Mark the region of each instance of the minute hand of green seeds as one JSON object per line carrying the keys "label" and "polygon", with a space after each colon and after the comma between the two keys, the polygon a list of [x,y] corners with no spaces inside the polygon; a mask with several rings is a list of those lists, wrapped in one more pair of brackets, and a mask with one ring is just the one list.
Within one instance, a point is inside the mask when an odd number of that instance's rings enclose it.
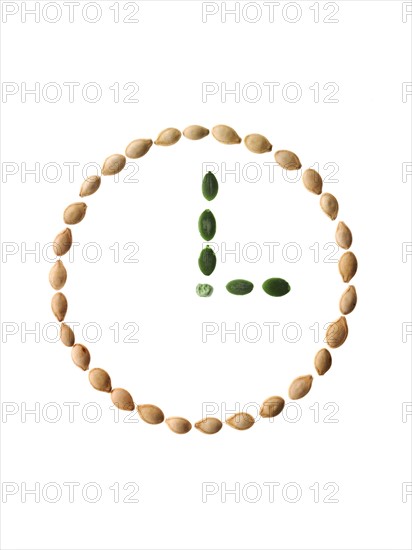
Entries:
{"label": "minute hand of green seeds", "polygon": [[203,179],[202,186],[202,192],[204,197],[209,201],[213,200],[217,196],[218,190],[218,182],[214,174],[210,171],[205,174]]}

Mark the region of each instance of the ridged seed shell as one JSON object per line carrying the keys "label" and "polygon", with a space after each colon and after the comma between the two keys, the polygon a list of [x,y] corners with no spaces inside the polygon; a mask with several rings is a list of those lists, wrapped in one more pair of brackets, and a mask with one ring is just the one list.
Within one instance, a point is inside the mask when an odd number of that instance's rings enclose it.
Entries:
{"label": "ridged seed shell", "polygon": [[178,434],[185,434],[189,432],[191,430],[192,426],[190,422],[186,419],[181,417],[170,417],[165,420],[165,421],[170,430]]}
{"label": "ridged seed shell", "polygon": [[157,138],[154,143],[159,146],[170,146],[176,143],[180,140],[182,134],[179,129],[173,128],[167,128],[159,133]]}
{"label": "ridged seed shell", "polygon": [[357,295],[356,290],[354,286],[350,285],[344,292],[341,297],[339,306],[340,310],[343,315],[347,315],[351,313],[355,309],[357,302]]}
{"label": "ridged seed shell", "polygon": [[49,273],[49,281],[53,289],[58,290],[62,289],[66,282],[67,278],[67,272],[62,261],[58,259],[52,267]]}
{"label": "ridged seed shell", "polygon": [[275,152],[274,156],[276,161],[283,169],[290,170],[297,170],[302,167],[301,163],[297,155],[291,151],[285,150],[280,150]]}
{"label": "ridged seed shell", "polygon": [[312,193],[320,195],[322,192],[322,188],[323,182],[321,177],[319,173],[311,168],[304,171],[302,178],[304,184],[307,189]]}
{"label": "ridged seed shell", "polygon": [[63,321],[67,312],[68,306],[67,300],[64,294],[60,292],[57,293],[52,296],[51,307],[54,314],[59,322]]}
{"label": "ridged seed shell", "polygon": [[344,222],[340,221],[338,224],[335,235],[336,242],[341,248],[345,249],[349,249],[352,243],[352,234],[349,228]]}
{"label": "ridged seed shell", "polygon": [[192,125],[188,127],[183,131],[183,135],[188,139],[193,140],[197,140],[201,139],[205,137],[209,134],[209,130],[206,128],[202,126],[196,125]]}
{"label": "ridged seed shell", "polygon": [[260,409],[260,416],[264,418],[271,418],[279,415],[282,411],[285,405],[285,401],[282,397],[278,396],[271,396],[264,401]]}
{"label": "ridged seed shell", "polygon": [[63,323],[62,323],[60,327],[60,339],[63,344],[68,347],[72,347],[74,345],[75,341],[75,336],[73,331],[67,324]]}
{"label": "ridged seed shell", "polygon": [[73,361],[75,365],[85,371],[88,370],[91,358],[89,351],[83,344],[76,344],[72,347],[71,356]]}
{"label": "ridged seed shell", "polygon": [[72,234],[70,228],[66,228],[58,234],[55,238],[53,244],[53,251],[56,256],[62,256],[67,253],[70,249],[72,244]]}
{"label": "ridged seed shell", "polygon": [[338,202],[336,198],[332,194],[328,193],[322,193],[320,200],[320,204],[321,208],[325,213],[331,220],[335,220],[338,214],[339,208]]}
{"label": "ridged seed shell", "polygon": [[83,220],[86,214],[87,206],[84,202],[78,202],[70,205],[65,209],[63,217],[66,224],[71,225],[77,224]]}
{"label": "ridged seed shell", "polygon": [[252,427],[254,423],[254,419],[249,413],[239,412],[241,413],[236,413],[227,419],[226,423],[231,427],[238,430],[246,430]]}
{"label": "ridged seed shell", "polygon": [[137,159],[143,157],[149,151],[153,144],[153,139],[137,139],[128,144],[125,153],[126,157],[133,159]]}
{"label": "ridged seed shell", "polygon": [[348,335],[348,327],[346,319],[343,315],[339,319],[329,325],[326,332],[325,340],[329,347],[333,348],[337,348],[341,346],[346,340]]}
{"label": "ridged seed shell", "polygon": [[81,187],[79,195],[82,197],[89,196],[93,194],[99,189],[101,182],[101,177],[97,175],[93,175],[86,178],[82,184]]}
{"label": "ridged seed shell", "polygon": [[312,385],[313,379],[313,375],[304,375],[306,376],[301,376],[294,379],[289,388],[289,397],[294,400],[300,399],[304,397],[310,390]]}
{"label": "ridged seed shell", "polygon": [[257,154],[261,154],[272,151],[272,145],[266,137],[262,135],[258,134],[249,134],[244,138],[244,142],[247,148],[252,152]]}
{"label": "ridged seed shell", "polygon": [[111,384],[111,380],[109,374],[104,370],[99,368],[95,368],[89,371],[89,380],[91,384],[96,390],[105,392],[110,393],[112,388]]}
{"label": "ridged seed shell", "polygon": [[126,161],[126,156],[119,154],[113,154],[105,159],[102,169],[102,174],[105,176],[112,176],[120,172],[125,167]]}
{"label": "ridged seed shell", "polygon": [[224,144],[239,144],[241,141],[241,139],[234,129],[228,126],[224,125],[218,125],[212,128],[212,134],[215,139],[220,142]]}
{"label": "ridged seed shell", "polygon": [[350,251],[343,253],[340,259],[338,264],[338,268],[340,273],[342,277],[343,282],[349,282],[353,278],[357,271],[358,265],[357,259],[355,255]]}
{"label": "ridged seed shell", "polygon": [[142,420],[149,424],[156,425],[162,423],[164,420],[164,414],[162,410],[158,407],[154,405],[149,404],[137,405],[137,411]]}
{"label": "ridged seed shell", "polygon": [[126,390],[122,388],[114,388],[111,393],[111,397],[113,404],[121,410],[128,411],[134,411],[135,407],[131,394]]}
{"label": "ridged seed shell", "polygon": [[332,357],[329,351],[325,347],[324,349],[319,350],[316,355],[314,361],[315,368],[319,376],[320,375],[324,375],[330,368],[332,364]]}
{"label": "ridged seed shell", "polygon": [[202,432],[202,433],[211,435],[216,433],[220,431],[223,425],[219,419],[211,417],[208,417],[202,420],[195,423],[195,428]]}

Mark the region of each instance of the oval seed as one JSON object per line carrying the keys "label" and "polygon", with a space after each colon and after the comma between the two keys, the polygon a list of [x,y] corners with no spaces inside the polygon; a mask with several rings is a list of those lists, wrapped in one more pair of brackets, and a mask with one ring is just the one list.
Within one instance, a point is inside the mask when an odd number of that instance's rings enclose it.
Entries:
{"label": "oval seed", "polygon": [[108,373],[102,369],[98,368],[95,368],[89,371],[89,380],[92,386],[97,390],[105,392],[110,393],[112,388],[111,383],[110,377]]}
{"label": "oval seed", "polygon": [[141,158],[149,151],[153,144],[153,139],[137,139],[131,142],[130,142],[126,149],[125,154],[128,158],[135,159]]}
{"label": "oval seed", "polygon": [[238,430],[246,430],[252,427],[254,423],[254,418],[248,413],[241,412],[233,415],[225,421],[231,427]]}
{"label": "oval seed", "polygon": [[229,293],[236,295],[246,295],[253,291],[254,285],[250,282],[246,280],[241,279],[230,281],[226,286]]}
{"label": "oval seed", "polygon": [[72,234],[70,228],[66,228],[55,237],[53,244],[53,251],[56,256],[62,256],[68,252],[71,247],[72,243]]}
{"label": "oval seed", "polygon": [[85,371],[88,370],[91,358],[89,351],[83,344],[75,344],[72,348],[71,355],[72,359],[76,366],[80,368]]}
{"label": "oval seed", "polygon": [[249,134],[244,138],[244,142],[246,146],[250,151],[254,153],[261,154],[272,151],[272,145],[267,138],[262,135],[258,134]]}
{"label": "oval seed", "polygon": [[355,309],[357,302],[357,295],[356,290],[354,286],[350,285],[344,292],[341,297],[339,306],[342,314],[345,315],[349,314]]}
{"label": "oval seed", "polygon": [[338,214],[339,207],[337,199],[333,195],[329,193],[322,193],[320,200],[320,205],[322,209],[331,220],[335,220]]}
{"label": "oval seed", "polygon": [[335,348],[340,347],[344,343],[347,338],[348,334],[348,327],[346,319],[343,315],[338,320],[330,324],[327,329],[325,338],[326,342],[331,348]]}
{"label": "oval seed", "polygon": [[279,415],[282,411],[285,405],[285,401],[282,397],[278,396],[271,396],[264,401],[261,407],[260,412],[260,416],[264,418],[271,418]]}
{"label": "oval seed", "polygon": [[167,128],[159,133],[157,138],[154,143],[160,146],[170,146],[176,143],[180,140],[182,134],[178,129],[174,128]]}
{"label": "oval seed", "polygon": [[181,434],[185,434],[189,432],[191,430],[192,426],[190,422],[186,419],[181,417],[170,417],[165,420],[165,421],[167,425],[174,433]]}
{"label": "oval seed", "polygon": [[212,134],[215,139],[220,142],[224,144],[239,144],[241,141],[241,139],[234,129],[228,126],[224,125],[218,125],[212,128]]}
{"label": "oval seed", "polygon": [[285,150],[280,150],[275,152],[274,156],[276,161],[283,169],[290,170],[297,170],[302,167],[301,163],[297,155],[291,151]]}
{"label": "oval seed", "polygon": [[198,296],[203,297],[209,297],[213,294],[213,290],[214,290],[212,286],[208,284],[198,284],[196,288],[196,292]]}
{"label": "oval seed", "polygon": [[124,389],[120,388],[116,388],[111,391],[111,397],[113,404],[122,410],[129,411],[134,411],[135,406],[132,397],[128,391]]}
{"label": "oval seed", "polygon": [[65,285],[67,278],[67,272],[61,260],[57,260],[51,269],[49,273],[49,281],[52,287],[56,290],[60,290]]}
{"label": "oval seed", "polygon": [[340,259],[338,264],[338,268],[344,282],[349,282],[354,276],[356,274],[358,265],[356,256],[350,251],[343,253]]}
{"label": "oval seed", "polygon": [[63,293],[59,292],[52,297],[51,306],[53,312],[59,322],[63,321],[67,312],[68,306],[67,300]]}
{"label": "oval seed", "polygon": [[140,417],[146,422],[153,425],[159,424],[164,421],[164,414],[160,408],[154,405],[148,404],[147,404],[137,406],[137,411]]}
{"label": "oval seed", "polygon": [[316,171],[310,168],[304,171],[302,178],[304,184],[307,189],[311,192],[315,194],[321,195],[323,182],[320,174]]}
{"label": "oval seed", "polygon": [[80,193],[79,192],[80,197],[89,196],[93,194],[99,189],[101,182],[101,177],[96,175],[92,175],[94,176],[90,176],[85,179],[81,186]]}
{"label": "oval seed", "polygon": [[329,351],[325,347],[324,349],[319,350],[316,355],[314,359],[314,363],[316,371],[317,371],[318,375],[324,375],[330,368],[332,364],[332,357]]}
{"label": "oval seed", "polygon": [[209,241],[215,236],[216,230],[216,220],[212,212],[207,209],[200,216],[198,222],[198,228],[201,235],[204,240]]}
{"label": "oval seed", "polygon": [[313,377],[312,375],[301,376],[296,378],[291,384],[289,388],[289,397],[294,400],[302,398],[310,391],[312,385]]}
{"label": "oval seed", "polygon": [[289,283],[283,279],[279,278],[270,278],[263,283],[262,287],[265,292],[271,296],[280,297],[286,295],[291,289]]}
{"label": "oval seed", "polygon": [[102,169],[102,174],[106,176],[111,176],[116,174],[120,172],[125,167],[126,161],[126,157],[120,154],[113,154],[105,159]]}
{"label": "oval seed", "polygon": [[198,264],[201,271],[204,275],[208,276],[212,274],[216,266],[216,256],[212,248],[206,246],[201,252],[198,260]]}
{"label": "oval seed", "polygon": [[352,243],[352,234],[349,228],[344,222],[340,221],[337,227],[335,237],[336,242],[341,248],[345,249],[349,249]]}
{"label": "oval seed", "polygon": [[82,221],[86,215],[87,205],[81,202],[77,202],[70,205],[65,209],[63,217],[66,224],[73,225],[78,223]]}
{"label": "oval seed", "polygon": [[195,428],[202,432],[202,433],[211,435],[212,434],[218,433],[221,429],[223,425],[219,419],[211,417],[208,417],[202,420],[195,423]]}
{"label": "oval seed", "polygon": [[68,347],[72,347],[74,345],[75,341],[75,336],[73,331],[69,326],[64,323],[62,323],[60,329],[60,339],[63,344]]}
{"label": "oval seed", "polygon": [[217,179],[213,173],[209,171],[205,175],[202,181],[202,192],[204,197],[209,201],[213,200],[217,195],[219,186]]}
{"label": "oval seed", "polygon": [[189,126],[183,131],[183,135],[188,139],[193,140],[197,140],[201,139],[205,137],[209,134],[209,130],[208,129],[198,125],[190,125],[192,126]]}

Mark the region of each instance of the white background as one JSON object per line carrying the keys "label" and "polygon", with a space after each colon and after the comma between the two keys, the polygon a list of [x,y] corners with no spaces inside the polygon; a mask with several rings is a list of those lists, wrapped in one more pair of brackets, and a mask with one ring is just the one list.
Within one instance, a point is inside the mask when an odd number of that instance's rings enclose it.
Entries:
{"label": "white background", "polygon": [[[402,164],[410,161],[410,95],[402,100],[402,82],[410,82],[411,16],[402,22],[402,2],[339,2],[334,24],[323,21],[335,6],[319,2],[319,22],[314,22],[316,2],[276,4],[270,21],[269,7],[260,2],[261,18],[254,23],[257,3],[224,21],[221,3],[142,1],[119,5],[119,22],[114,22],[116,2],[102,2],[100,20],[90,24],[77,6],[72,23],[62,3],[62,18],[53,24],[55,3],[35,21],[33,16],[22,17],[23,2],[3,2],[1,78],[15,92],[2,98],[2,305],[3,351],[1,371],[2,423],[2,547],[9,549],[257,548],[296,549],[410,549],[410,495],[410,444],[410,400],[410,337],[402,338],[402,325],[410,322],[410,255],[402,260],[402,243],[410,241],[410,177],[402,179]],[[316,377],[310,394],[273,421],[259,419],[251,430],[242,433],[225,426],[218,435],[207,437],[194,429],[184,437],[114,412],[108,395],[96,392],[60,342],[52,343],[54,319],[50,307],[48,244],[63,227],[62,210],[77,199],[85,163],[101,162],[139,136],[155,138],[162,128],[201,124],[209,128],[220,123],[232,125],[242,137],[254,131],[266,135],[276,149],[291,149],[298,154],[305,168],[317,164],[326,181],[333,165],[338,171],[323,189],[336,195],[341,206],[338,221],[332,222],[320,210],[318,197],[307,192],[300,181],[286,181],[279,167],[272,173],[273,155],[255,156],[243,146],[223,146],[210,136],[201,142],[182,140],[171,148],[154,147],[119,179],[105,177],[97,194],[87,198],[87,218],[72,230],[77,246],[73,257],[63,257],[69,276],[64,291],[69,300],[68,322],[79,322],[75,337],[91,350],[92,366],[107,369],[115,386],[128,388],[137,403],[155,403],[170,415],[200,420],[207,405],[224,421],[226,412],[239,407],[256,415],[256,405],[270,395],[284,395],[293,377],[311,373]],[[322,345],[324,324],[339,317],[338,299],[345,288],[335,263],[342,251],[325,261],[339,218],[351,227],[360,270],[353,280],[360,300],[348,318],[349,336],[344,346],[333,352],[333,367],[323,378],[316,375],[312,358]],[[196,283],[206,281],[197,268],[197,258],[202,244],[197,229],[198,215],[209,206],[219,223],[215,241],[220,247],[240,247],[240,257],[218,255],[218,265],[209,282],[216,288],[210,300],[195,296]],[[213,203],[206,203],[200,192],[205,163],[216,163],[221,190]],[[261,289],[262,281],[272,276],[288,279],[293,290],[282,299],[269,298]],[[234,277],[254,281],[255,290],[246,297],[229,296],[224,287]],[[83,98],[83,87],[96,82],[103,95],[95,104]],[[87,322],[101,327],[101,339],[92,344],[81,331]],[[222,323],[231,328],[240,323],[240,341],[222,341]],[[281,254],[290,242],[297,243],[303,257],[293,263]],[[202,322],[216,323],[219,332],[202,343]],[[137,263],[126,263],[124,245],[137,242]],[[126,343],[125,323],[138,324],[137,343]],[[124,102],[128,82],[138,84],[137,103]],[[293,330],[282,337],[286,323],[298,323],[302,338],[292,344]],[[89,242],[97,243],[102,259],[93,263],[87,256]],[[53,103],[46,84],[56,82],[63,98]],[[252,344],[253,331],[242,334],[248,322],[262,331],[260,340]],[[284,88],[302,91],[298,102],[282,95]],[[204,82],[212,83],[218,94],[201,97]],[[223,163],[240,171],[240,178],[222,173]],[[263,253],[257,263],[245,259],[248,250]],[[40,97],[21,95],[38,82]],[[265,242],[279,242],[271,262]],[[72,103],[65,82],[78,82]],[[221,94],[239,83],[240,97]],[[66,483],[79,483],[71,503]],[[40,493],[24,500],[24,484]],[[333,82],[335,103],[323,102]],[[267,322],[279,323],[270,343]],[[271,99],[265,82],[279,82]],[[93,487],[100,487],[101,499],[92,504]],[[260,89],[262,97],[254,102],[246,94]],[[136,23],[123,21],[137,6]],[[119,243],[120,261],[114,262],[113,243]],[[38,163],[39,176],[24,174]],[[114,342],[114,323],[120,327],[119,342]],[[120,98],[114,101],[114,83],[119,83]],[[320,97],[315,101],[313,84],[319,83]],[[204,9],[218,12],[201,21]],[[67,162],[78,163],[71,178]],[[135,502],[123,502],[136,489]],[[319,246],[320,258],[315,263],[313,249]],[[16,13],[5,19],[5,5]],[[315,327],[320,326],[320,342],[315,341]],[[94,483],[84,497],[82,487]],[[85,15],[94,19],[93,5]],[[72,420],[67,403],[74,403]],[[102,418],[91,422],[97,409]],[[121,491],[115,503],[116,483]]]}

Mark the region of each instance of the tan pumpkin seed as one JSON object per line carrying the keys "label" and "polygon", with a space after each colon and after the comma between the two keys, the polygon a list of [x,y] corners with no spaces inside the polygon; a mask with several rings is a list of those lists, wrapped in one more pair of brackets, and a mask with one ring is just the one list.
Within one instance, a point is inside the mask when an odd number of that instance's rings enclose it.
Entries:
{"label": "tan pumpkin seed", "polygon": [[75,336],[73,331],[69,326],[64,323],[62,323],[60,329],[60,339],[64,345],[68,347],[72,347],[74,345],[75,341]]}
{"label": "tan pumpkin seed", "polygon": [[159,424],[164,421],[164,414],[162,410],[158,407],[154,405],[149,404],[137,405],[137,411],[140,417],[146,422],[153,425]]}
{"label": "tan pumpkin seed", "polygon": [[59,322],[63,321],[67,312],[68,305],[67,300],[64,294],[60,292],[57,293],[52,296],[51,307],[54,314]]}
{"label": "tan pumpkin seed", "polygon": [[85,371],[88,370],[91,358],[89,351],[83,344],[75,344],[72,348],[71,355],[72,359],[76,366],[80,368]]}
{"label": "tan pumpkin seed", "polygon": [[202,420],[195,423],[195,428],[203,433],[208,434],[214,434],[220,431],[223,425],[219,419],[211,417],[208,417]]}
{"label": "tan pumpkin seed", "polygon": [[87,205],[81,202],[77,202],[70,205],[65,209],[63,217],[66,224],[72,225],[76,224],[82,221],[86,215]]}
{"label": "tan pumpkin seed", "polygon": [[341,297],[339,306],[342,314],[345,315],[349,314],[355,309],[357,302],[357,295],[356,290],[354,286],[350,285],[344,292]]}
{"label": "tan pumpkin seed", "polygon": [[352,234],[349,228],[344,222],[340,221],[338,224],[335,235],[336,242],[341,248],[345,249],[349,249],[352,243]]}
{"label": "tan pumpkin seed", "polygon": [[132,396],[130,394],[127,390],[120,388],[116,388],[111,391],[111,397],[113,404],[122,410],[129,411],[134,411],[135,407]]}
{"label": "tan pumpkin seed", "polygon": [[205,137],[209,134],[209,130],[206,128],[202,126],[196,125],[192,125],[188,127],[183,131],[183,135],[188,139],[193,140],[197,140],[201,139]]}
{"label": "tan pumpkin seed", "polygon": [[215,139],[220,142],[224,144],[239,144],[241,141],[241,139],[234,129],[228,126],[224,125],[218,125],[212,128],[212,134]]}
{"label": "tan pumpkin seed", "polygon": [[108,373],[102,369],[98,368],[95,368],[89,371],[89,380],[92,386],[97,390],[105,392],[110,393],[112,388],[111,381],[110,377]]}
{"label": "tan pumpkin seed", "polygon": [[92,175],[94,176],[90,176],[85,179],[81,186],[80,193],[79,192],[80,197],[89,196],[93,194],[99,189],[101,182],[101,177],[97,175]]}
{"label": "tan pumpkin seed", "polygon": [[226,423],[231,427],[238,430],[246,430],[252,427],[254,423],[254,419],[249,413],[239,412],[241,413],[236,413],[226,420]]}
{"label": "tan pumpkin seed", "polygon": [[56,256],[62,256],[68,252],[71,247],[72,243],[72,234],[70,228],[66,228],[55,237],[53,244],[53,251]]}
{"label": "tan pumpkin seed", "polygon": [[315,368],[319,376],[320,375],[324,375],[330,368],[332,364],[332,357],[329,351],[325,347],[324,349],[319,350],[316,355],[314,360]]}
{"label": "tan pumpkin seed", "polygon": [[251,134],[244,137],[244,142],[246,146],[250,151],[254,153],[261,154],[272,151],[272,145],[267,138],[262,135],[258,134]]}
{"label": "tan pumpkin seed", "polygon": [[173,145],[179,141],[181,137],[181,131],[175,128],[167,128],[159,133],[157,138],[154,143],[159,146],[169,146]]}
{"label": "tan pumpkin seed", "polygon": [[271,396],[264,401],[261,407],[260,412],[260,416],[264,418],[271,418],[276,416],[281,413],[284,407],[285,403],[283,398],[279,396]]}
{"label": "tan pumpkin seed", "polygon": [[304,171],[302,178],[304,184],[307,189],[312,193],[320,195],[322,192],[322,188],[323,182],[320,174],[316,171],[310,168]]}
{"label": "tan pumpkin seed", "polygon": [[331,220],[335,220],[338,214],[339,207],[337,199],[333,195],[329,193],[322,193],[320,200],[320,205],[322,209]]}
{"label": "tan pumpkin seed", "polygon": [[289,388],[289,397],[294,400],[300,399],[304,397],[310,390],[312,385],[313,377],[312,375],[304,375],[306,376],[301,376],[294,379]]}
{"label": "tan pumpkin seed", "polygon": [[126,149],[125,154],[128,158],[135,159],[141,158],[149,151],[153,144],[153,139],[137,139],[128,144]]}
{"label": "tan pumpkin seed", "polygon": [[346,319],[343,315],[339,319],[329,325],[327,329],[325,338],[326,342],[331,348],[335,348],[339,347],[344,343],[347,338],[348,334],[348,327]]}
{"label": "tan pumpkin seed", "polygon": [[186,419],[181,417],[170,417],[165,420],[165,421],[169,428],[174,432],[178,434],[185,434],[189,432],[191,430],[192,426],[190,422]]}
{"label": "tan pumpkin seed", "polygon": [[280,150],[275,152],[274,156],[276,161],[283,169],[290,170],[297,170],[302,167],[301,163],[297,155],[291,151],[285,150]]}
{"label": "tan pumpkin seed", "polygon": [[62,289],[66,282],[67,278],[67,272],[61,260],[57,260],[51,269],[49,273],[49,281],[52,287],[56,290]]}
{"label": "tan pumpkin seed", "polygon": [[338,268],[344,282],[349,282],[354,276],[356,274],[358,265],[356,256],[350,251],[343,253],[340,259],[338,264]]}
{"label": "tan pumpkin seed", "polygon": [[125,167],[126,161],[126,157],[120,154],[113,154],[105,159],[102,169],[102,174],[106,176],[111,176],[116,174],[120,172]]}

